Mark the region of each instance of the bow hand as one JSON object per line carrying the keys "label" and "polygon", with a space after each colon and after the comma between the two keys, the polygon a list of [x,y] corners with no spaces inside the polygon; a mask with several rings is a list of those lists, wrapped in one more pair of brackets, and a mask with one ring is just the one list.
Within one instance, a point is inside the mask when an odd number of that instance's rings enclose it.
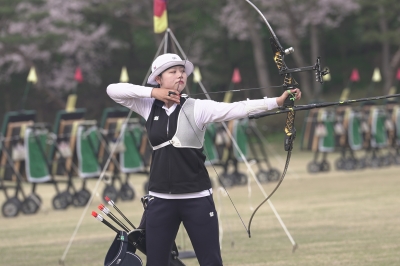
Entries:
{"label": "bow hand", "polygon": [[301,98],[301,90],[297,88],[295,89],[291,89],[285,90],[281,96],[276,98],[277,103],[280,108],[283,109],[290,107],[293,107],[295,99],[296,100],[300,100]]}

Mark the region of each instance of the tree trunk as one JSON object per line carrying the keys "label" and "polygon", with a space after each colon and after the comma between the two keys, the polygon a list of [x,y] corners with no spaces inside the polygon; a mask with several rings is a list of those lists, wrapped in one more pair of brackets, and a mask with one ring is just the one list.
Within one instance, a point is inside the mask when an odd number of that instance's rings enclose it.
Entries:
{"label": "tree trunk", "polygon": [[11,111],[12,110],[11,103],[12,101],[10,99],[10,95],[9,91],[11,90],[5,89],[4,92],[4,102],[3,100],[4,106],[4,111],[7,112]]}
{"label": "tree trunk", "polygon": [[258,18],[258,14],[257,16],[250,12],[248,4],[244,5],[244,2],[239,2],[240,9],[245,11],[244,12],[243,18],[247,19],[246,20],[246,24],[248,29],[253,50],[253,54],[259,87],[263,88],[262,91],[263,95],[270,97],[275,96],[276,93],[273,92],[271,88],[271,84],[268,66],[266,61],[266,57],[263,42],[261,36],[257,27],[258,20],[253,19],[254,17]]}
{"label": "tree trunk", "polygon": [[259,86],[264,89],[261,90],[265,96],[271,97],[275,95],[271,88],[271,82],[269,76],[269,72],[265,54],[262,40],[259,34],[253,24],[248,27],[250,35],[253,50],[253,54],[255,65]]}
{"label": "tree trunk", "polygon": [[[290,6],[290,4],[284,1],[285,6],[286,6],[285,10],[290,21],[289,24],[289,29],[291,33],[292,39],[291,38],[292,43],[291,44],[294,49],[293,57],[297,67],[303,67],[308,66],[305,62],[304,57],[301,52],[300,45],[300,39],[297,35],[296,28],[296,24],[295,17],[292,13]],[[299,72],[300,80],[300,84],[299,88],[303,91],[302,98],[309,100],[313,98],[309,76],[310,76],[308,72]],[[294,68],[289,66],[288,66],[290,68]]]}
{"label": "tree trunk", "polygon": [[387,20],[386,20],[384,7],[381,4],[378,9],[380,14],[379,25],[381,31],[381,35],[383,35],[382,42],[382,71],[384,82],[383,93],[386,94],[390,91],[389,90],[393,83],[392,81],[393,77],[393,69],[390,64],[390,47],[389,40],[384,36],[387,36],[388,29]]}
{"label": "tree trunk", "polygon": [[394,55],[392,59],[390,64],[393,70],[394,69],[400,64],[400,47]]}

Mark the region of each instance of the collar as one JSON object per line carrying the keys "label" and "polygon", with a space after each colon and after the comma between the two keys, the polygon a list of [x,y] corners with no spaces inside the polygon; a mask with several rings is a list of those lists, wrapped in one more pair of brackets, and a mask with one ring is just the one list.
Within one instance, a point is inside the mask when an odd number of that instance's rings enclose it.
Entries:
{"label": "collar", "polygon": [[[158,107],[159,107],[165,110],[165,111],[168,116],[175,111],[175,110],[178,105],[175,103],[169,108],[166,107],[164,102],[161,101],[156,99],[154,104]],[[184,100],[183,102],[181,97],[181,104],[185,103],[184,102]]]}

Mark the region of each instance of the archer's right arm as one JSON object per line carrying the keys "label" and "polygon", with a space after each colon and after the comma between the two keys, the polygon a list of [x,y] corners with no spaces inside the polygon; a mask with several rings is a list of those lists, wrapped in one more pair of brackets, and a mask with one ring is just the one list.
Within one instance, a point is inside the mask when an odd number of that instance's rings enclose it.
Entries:
{"label": "archer's right arm", "polygon": [[117,103],[122,105],[130,109],[140,115],[147,120],[151,110],[154,99],[150,97],[153,89],[152,87],[148,87],[136,85],[128,83],[116,83],[114,84],[110,84],[107,88],[107,93],[111,99],[112,99]]}

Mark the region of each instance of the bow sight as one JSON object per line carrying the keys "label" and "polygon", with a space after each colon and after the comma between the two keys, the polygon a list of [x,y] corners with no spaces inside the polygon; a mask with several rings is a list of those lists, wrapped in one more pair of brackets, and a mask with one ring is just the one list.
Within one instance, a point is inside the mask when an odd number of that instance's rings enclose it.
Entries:
{"label": "bow sight", "polygon": [[[316,81],[323,83],[323,76],[328,74],[329,70],[326,68],[325,70],[321,70],[320,57],[317,58],[316,63],[312,66],[301,67],[295,68],[288,68],[284,60],[284,56],[294,53],[294,48],[292,47],[285,49],[284,50],[277,38],[273,35],[270,39],[270,43],[274,54],[274,60],[277,66],[280,75],[285,75],[284,87],[289,88],[295,88],[293,87],[299,84],[291,77],[291,73],[294,73],[308,71],[315,71]],[[269,30],[272,31],[272,29]]]}
{"label": "bow sight", "polygon": [[[279,70],[279,74],[282,75],[286,74],[299,72],[310,71],[314,70],[315,72],[316,77],[316,81],[320,82],[322,85],[323,81],[323,76],[329,74],[329,71],[326,67],[325,70],[321,70],[320,59],[320,57],[318,57],[315,64],[312,66],[310,66],[295,68],[290,69],[286,67],[287,68],[283,67],[283,68]],[[285,52],[286,55],[294,52],[294,49],[291,47],[287,49],[286,48]],[[288,53],[286,52],[286,51],[290,50],[292,52]]]}

